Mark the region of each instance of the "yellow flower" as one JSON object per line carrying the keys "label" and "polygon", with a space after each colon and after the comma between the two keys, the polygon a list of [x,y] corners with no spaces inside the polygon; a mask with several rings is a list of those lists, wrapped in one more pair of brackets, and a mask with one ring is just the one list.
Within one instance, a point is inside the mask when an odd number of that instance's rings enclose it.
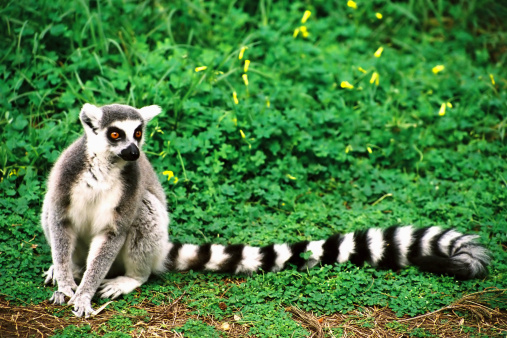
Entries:
{"label": "yellow flower", "polygon": [[289,174],[288,174],[285,176],[292,180],[296,180],[296,177],[293,176]]}
{"label": "yellow flower", "polygon": [[248,86],[249,82],[248,83],[248,78],[247,74],[243,74],[242,77],[242,78],[244,82],[245,86]]}
{"label": "yellow flower", "polygon": [[178,181],[178,177],[174,176],[174,175],[173,171],[165,171],[164,170],[163,175],[168,176],[168,181],[172,178],[174,177],[174,183],[175,185]]}
{"label": "yellow flower", "polygon": [[199,66],[201,67],[196,67],[195,70],[195,72],[198,72],[203,71],[207,69],[207,66]]}
{"label": "yellow flower", "polygon": [[379,58],[381,55],[383,51],[383,47],[379,47],[375,53],[374,54],[375,57]]}
{"label": "yellow flower", "polygon": [[491,80],[492,85],[494,86],[496,84],[493,74],[489,74],[489,76]]}
{"label": "yellow flower", "polygon": [[346,153],[348,153],[353,150],[351,145],[347,145],[346,149],[345,150]]}
{"label": "yellow flower", "polygon": [[340,88],[352,89],[355,87],[347,81],[342,81],[340,86],[342,87]]}
{"label": "yellow flower", "polygon": [[371,154],[372,153],[372,149],[368,146],[367,147],[368,154],[369,152]]}
{"label": "yellow flower", "polygon": [[266,107],[269,108],[270,106],[270,101],[268,97],[266,97]]}
{"label": "yellow flower", "polygon": [[442,103],[439,111],[439,116],[444,116],[446,112],[446,103]]}
{"label": "yellow flower", "polygon": [[304,13],[302,20],[301,18],[301,23],[304,23],[302,24],[306,23],[306,22],[311,15],[311,12],[308,10],[307,9]]}
{"label": "yellow flower", "polygon": [[446,105],[448,108],[452,108],[453,107],[451,103],[449,102],[447,102]]}
{"label": "yellow flower", "polygon": [[240,51],[238,58],[241,60],[243,58],[245,50],[249,48],[245,46],[243,46]]}
{"label": "yellow flower", "polygon": [[438,65],[432,68],[432,72],[435,74],[437,74],[445,69],[445,66],[443,65]]}
{"label": "yellow flower", "polygon": [[367,73],[368,72],[361,67],[358,67],[358,70],[363,73]]}
{"label": "yellow flower", "polygon": [[381,13],[377,12],[376,11],[375,15],[377,19],[381,20],[383,17],[383,15]]}
{"label": "yellow flower", "polygon": [[372,76],[370,80],[370,84],[376,83],[375,84],[377,87],[379,84],[379,74],[376,72],[375,71],[372,75]]}
{"label": "yellow flower", "polygon": [[238,100],[236,91],[233,91],[233,99],[235,104],[238,104],[239,102]]}
{"label": "yellow flower", "polygon": [[303,37],[306,38],[310,35],[309,34],[306,26],[301,26],[300,29],[300,31]]}
{"label": "yellow flower", "polygon": [[244,69],[244,73],[247,73],[249,67],[250,61],[251,60],[245,60]]}
{"label": "yellow flower", "polygon": [[357,9],[357,5],[356,2],[355,2],[351,0],[350,0],[347,2],[347,6],[353,8],[353,9]]}
{"label": "yellow flower", "polygon": [[239,130],[242,138],[245,139],[246,137],[243,131],[241,130]]}
{"label": "yellow flower", "polygon": [[293,35],[293,36],[295,39],[298,35],[300,31],[300,28],[299,27],[295,29]]}

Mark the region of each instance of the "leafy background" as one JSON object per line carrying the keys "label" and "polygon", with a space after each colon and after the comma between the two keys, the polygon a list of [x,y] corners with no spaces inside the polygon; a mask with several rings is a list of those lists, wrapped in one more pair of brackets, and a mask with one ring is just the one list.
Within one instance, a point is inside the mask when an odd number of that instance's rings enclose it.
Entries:
{"label": "leafy background", "polygon": [[[303,274],[290,270],[277,274],[259,274],[246,279],[214,274],[167,274],[153,279],[136,292],[113,304],[123,314],[144,300],[167,303],[186,292],[183,300],[195,313],[219,319],[238,314],[250,327],[250,334],[268,336],[306,333],[282,308],[288,304],[319,314],[345,312],[365,306],[388,306],[398,314],[412,316],[440,308],[464,294],[491,287],[506,288],[507,237],[506,94],[506,6],[494,1],[452,1],[359,2],[333,1],[173,1],[45,1],[21,0],[5,2],[0,11],[2,29],[0,35],[0,288],[3,299],[28,304],[46,301],[54,288],[43,286],[42,272],[51,264],[50,252],[40,228],[39,216],[48,172],[62,150],[82,133],[78,113],[82,104],[122,103],[140,107],[157,103],[165,111],[150,124],[145,148],[166,189],[172,219],[170,234],[174,241],[196,243],[247,243],[254,245],[324,238],[330,234],[374,226],[385,227],[395,224],[455,226],[458,230],[480,234],[480,241],[490,248],[493,260],[487,279],[456,283],[451,277],[428,275],[411,268],[398,272],[359,268],[348,264],[315,268]],[[214,330],[197,321],[189,321],[181,332]],[[248,86],[243,82],[244,61],[249,59]],[[313,13],[305,24],[300,23],[306,9]],[[305,36],[293,32],[304,25],[309,33]],[[369,82],[374,72],[379,76],[379,86]],[[162,175],[167,170],[173,171],[178,180]],[[451,103],[442,117],[439,111],[447,101]],[[444,64],[444,70],[435,74],[432,68]],[[342,88],[342,81],[350,83],[353,88]],[[380,58],[373,55],[382,46]]]}

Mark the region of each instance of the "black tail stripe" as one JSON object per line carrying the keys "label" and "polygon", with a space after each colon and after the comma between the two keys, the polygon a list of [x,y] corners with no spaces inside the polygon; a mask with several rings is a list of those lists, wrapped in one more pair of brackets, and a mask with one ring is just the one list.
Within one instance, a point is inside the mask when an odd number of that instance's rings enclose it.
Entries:
{"label": "black tail stripe", "polygon": [[429,227],[424,227],[426,228],[421,228],[414,231],[413,236],[413,242],[409,248],[407,255],[408,261],[412,262],[414,258],[420,257],[422,255],[422,251],[421,240],[429,229]]}
{"label": "black tail stripe", "polygon": [[370,250],[368,244],[367,231],[362,230],[354,231],[354,236],[355,248],[354,252],[351,254],[349,259],[351,263],[359,266],[363,265],[365,261],[371,261],[371,255]]}
{"label": "black tail stripe", "polygon": [[301,269],[306,264],[307,260],[302,257],[301,258],[301,254],[305,252],[309,242],[307,241],[302,241],[297,243],[290,245],[291,254],[292,254],[288,261],[287,260],[286,265],[287,267],[290,263],[291,264],[295,265],[298,269]]}
{"label": "black tail stripe", "polygon": [[[469,252],[457,252],[453,257],[453,258],[457,257],[461,255],[465,255],[470,257],[471,259],[472,260],[476,260],[480,262],[485,268],[488,264],[489,263],[480,258],[473,255]],[[480,245],[471,245],[467,248],[476,247],[483,247]]]}
{"label": "black tail stripe", "polygon": [[339,247],[341,243],[342,239],[341,235],[339,234],[335,234],[327,239],[323,245],[323,253],[321,261],[322,264],[327,265],[331,265],[336,263],[339,253]]}
{"label": "black tail stripe", "polygon": [[261,267],[260,267],[262,270],[267,272],[272,271],[272,269],[275,264],[276,258],[277,258],[277,254],[274,249],[274,244],[273,244],[260,248],[260,254],[262,255],[261,262]]}
{"label": "black tail stripe", "polygon": [[189,263],[188,269],[191,270],[199,271],[200,270],[204,270],[205,266],[209,261],[211,257],[211,244],[206,244],[199,246],[196,259],[190,262]]}
{"label": "black tail stripe", "polygon": [[401,254],[398,247],[398,243],[396,241],[396,233],[399,227],[397,226],[391,226],[383,231],[384,247],[384,251],[381,259],[377,265],[379,268],[386,269],[398,270],[400,268],[400,264]]}
{"label": "black tail stripe", "polygon": [[449,256],[452,256],[458,253],[459,249],[461,249],[461,245],[456,251],[455,245],[456,247],[456,243],[468,235],[462,235],[452,240],[449,246]]}
{"label": "black tail stripe", "polygon": [[233,245],[230,245],[226,247],[225,246],[224,253],[229,254],[229,258],[224,261],[220,266],[219,270],[220,272],[233,273],[242,259],[242,255],[243,249],[246,246],[242,244],[237,244]]}
{"label": "black tail stripe", "polygon": [[179,255],[179,251],[182,246],[182,244],[180,243],[173,243],[173,245],[168,255],[168,261],[166,264],[166,268],[169,270],[173,270],[176,268],[176,264],[175,264],[177,260]]}
{"label": "black tail stripe", "polygon": [[452,230],[453,229],[448,229],[435,236],[434,236],[430,243],[431,249],[433,254],[444,257],[448,257],[448,255],[444,252],[443,252],[441,248],[440,243],[441,238]]}

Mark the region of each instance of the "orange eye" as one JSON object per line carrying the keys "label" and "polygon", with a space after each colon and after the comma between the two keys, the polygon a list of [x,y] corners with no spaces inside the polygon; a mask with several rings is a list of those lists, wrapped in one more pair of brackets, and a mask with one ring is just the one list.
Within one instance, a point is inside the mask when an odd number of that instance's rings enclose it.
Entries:
{"label": "orange eye", "polygon": [[120,136],[121,135],[117,132],[112,132],[110,135],[111,138],[114,139],[118,139]]}
{"label": "orange eye", "polygon": [[142,131],[139,130],[135,132],[135,136],[136,138],[140,138],[142,135]]}

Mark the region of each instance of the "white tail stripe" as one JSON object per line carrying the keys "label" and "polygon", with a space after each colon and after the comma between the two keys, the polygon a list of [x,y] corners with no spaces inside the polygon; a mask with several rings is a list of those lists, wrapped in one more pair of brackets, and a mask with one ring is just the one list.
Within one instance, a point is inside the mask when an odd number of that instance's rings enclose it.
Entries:
{"label": "white tail stripe", "polygon": [[430,228],[429,228],[424,235],[421,240],[422,255],[427,256],[432,254],[431,242],[433,238],[441,233],[442,231],[438,226],[434,226]]}
{"label": "white tail stripe", "polygon": [[197,256],[198,251],[199,247],[197,245],[189,244],[185,244],[179,249],[177,262],[175,269],[182,271],[187,270],[190,264]]}
{"label": "white tail stripe", "polygon": [[275,263],[272,269],[273,272],[279,271],[283,269],[285,264],[290,258],[292,254],[290,249],[288,245],[286,244],[275,244],[274,246],[274,250],[277,256],[275,262]]}
{"label": "white tail stripe", "polygon": [[308,268],[312,268],[314,266],[320,261],[322,256],[324,252],[323,247],[325,240],[321,240],[317,241],[311,241],[307,246],[306,251],[311,251],[312,253],[309,258],[307,264]]}
{"label": "white tail stripe", "polygon": [[367,235],[368,247],[370,251],[371,259],[372,266],[376,266],[377,264],[382,258],[384,251],[384,244],[383,233],[381,229],[377,228],[373,228],[368,230]]}
{"label": "white tail stripe", "polygon": [[236,269],[236,273],[250,273],[254,271],[258,270],[261,265],[262,256],[260,253],[260,248],[257,247],[245,246],[242,252],[242,259]]}
{"label": "white tail stripe", "polygon": [[400,257],[399,264],[403,267],[409,265],[408,258],[407,260],[408,251],[410,247],[413,243],[413,226],[406,226],[404,227],[397,228],[395,236],[395,241],[399,248]]}
{"label": "white tail stripe", "polygon": [[456,251],[463,245],[469,242],[473,242],[475,239],[479,237],[480,236],[474,235],[464,235],[456,241],[453,245],[451,256],[457,253]]}
{"label": "white tail stripe", "polygon": [[354,253],[355,247],[354,237],[354,233],[349,233],[344,236],[343,240],[340,245],[339,250],[338,261],[339,263],[343,263],[349,260],[350,255]]}
{"label": "white tail stripe", "polygon": [[221,264],[222,264],[231,256],[224,252],[225,247],[221,245],[213,244],[210,249],[211,253],[211,256],[209,262],[205,265],[205,269],[213,271],[221,269],[220,268]]}
{"label": "white tail stripe", "polygon": [[462,234],[453,230],[450,230],[450,231],[443,235],[440,239],[438,244],[441,251],[446,254],[449,254],[449,247],[451,242],[455,239],[461,236],[462,236]]}

